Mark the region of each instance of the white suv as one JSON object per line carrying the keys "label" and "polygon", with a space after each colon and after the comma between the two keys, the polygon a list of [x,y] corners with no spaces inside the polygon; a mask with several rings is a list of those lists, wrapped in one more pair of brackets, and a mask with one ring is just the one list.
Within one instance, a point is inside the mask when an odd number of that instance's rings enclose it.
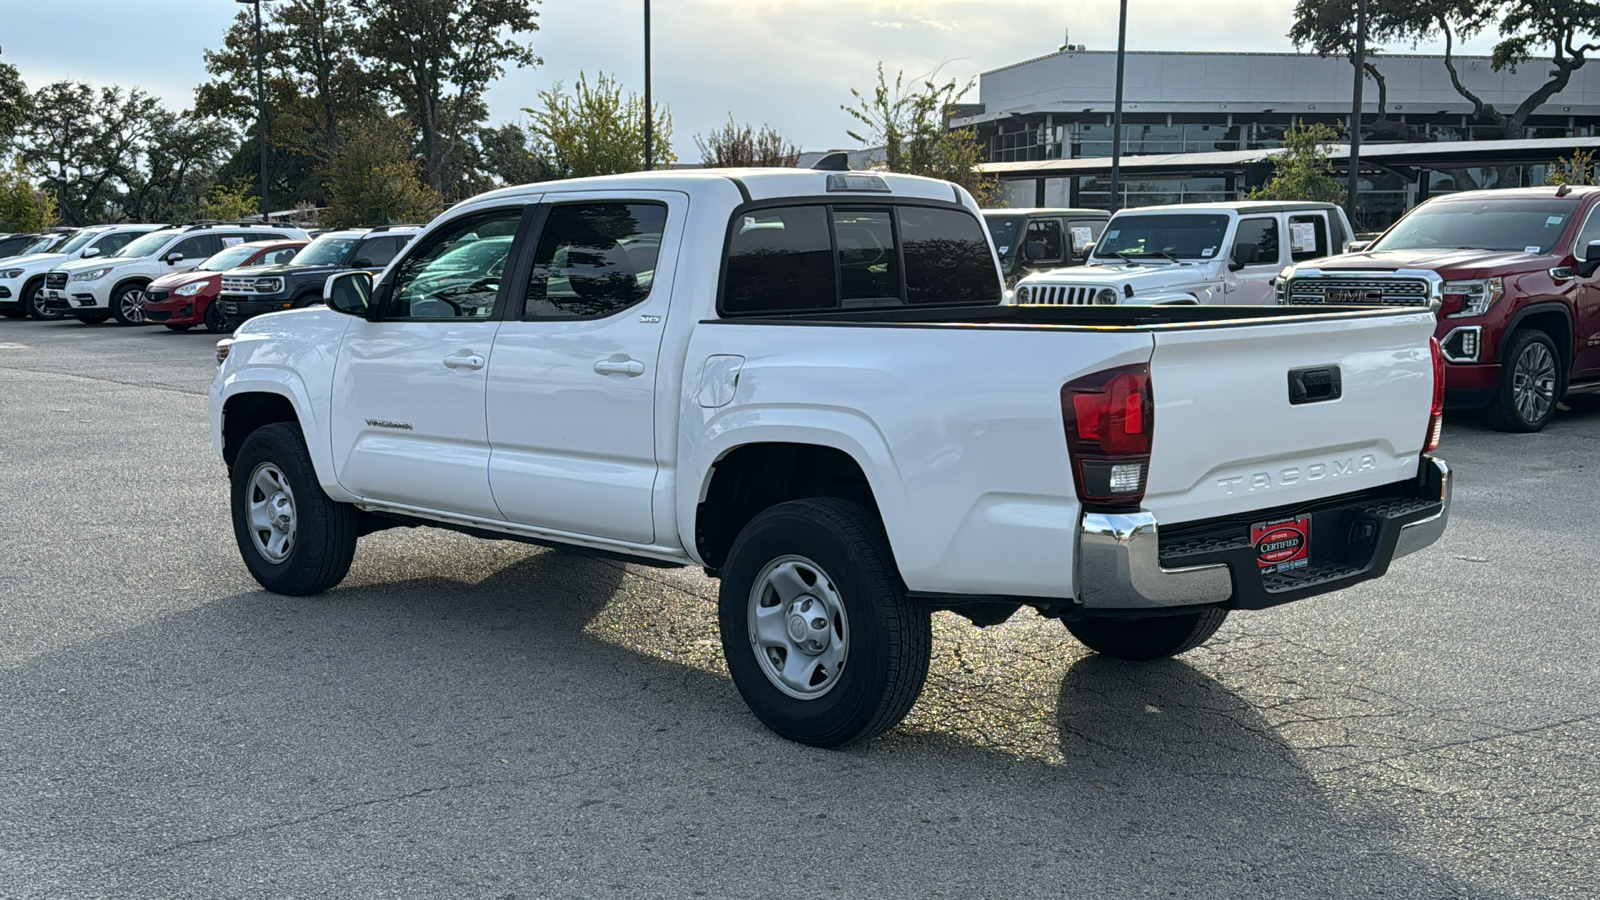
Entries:
{"label": "white suv", "polygon": [[68,262],[109,257],[140,236],[167,227],[160,224],[119,224],[86,227],[78,230],[51,252],[37,253],[0,260],[0,314],[25,314],[36,319],[56,319],[63,315],[62,311],[47,309],[44,303],[44,285],[48,271]]}
{"label": "white suv", "polygon": [[242,242],[275,239],[310,240],[304,231],[299,228],[242,224],[205,224],[161,229],[144,235],[113,254],[61,264],[48,272],[45,282],[45,310],[70,315],[94,325],[113,317],[123,325],[144,324],[145,287],[158,277],[191,269],[220,250]]}

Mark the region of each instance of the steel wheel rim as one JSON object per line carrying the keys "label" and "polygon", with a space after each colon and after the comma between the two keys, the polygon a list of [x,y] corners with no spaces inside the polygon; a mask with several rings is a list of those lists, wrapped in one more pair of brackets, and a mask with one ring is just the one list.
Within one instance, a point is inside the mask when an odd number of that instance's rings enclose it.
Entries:
{"label": "steel wheel rim", "polygon": [[131,289],[124,292],[119,299],[119,306],[124,318],[132,322],[144,322],[144,307],[145,293],[138,289]]}
{"label": "steel wheel rim", "polygon": [[35,292],[33,303],[36,311],[40,319],[57,319],[62,317],[65,313],[47,308],[45,304],[46,299],[44,290],[41,288]]}
{"label": "steel wheel rim", "polygon": [[1513,370],[1513,399],[1519,415],[1524,422],[1531,424],[1541,421],[1549,412],[1555,403],[1556,365],[1553,355],[1544,343],[1534,342],[1526,346],[1518,357]]}
{"label": "steel wheel rim", "polygon": [[297,528],[297,516],[293,491],[280,468],[270,461],[256,465],[248,481],[246,498],[249,533],[256,552],[264,559],[279,565],[288,559],[294,548]]}
{"label": "steel wheel rim", "polygon": [[756,577],[749,596],[747,617],[749,641],[759,666],[771,684],[787,696],[802,700],[815,700],[827,694],[839,683],[848,657],[850,631],[844,605],[832,579],[814,561],[795,555],[786,555],[770,561]]}

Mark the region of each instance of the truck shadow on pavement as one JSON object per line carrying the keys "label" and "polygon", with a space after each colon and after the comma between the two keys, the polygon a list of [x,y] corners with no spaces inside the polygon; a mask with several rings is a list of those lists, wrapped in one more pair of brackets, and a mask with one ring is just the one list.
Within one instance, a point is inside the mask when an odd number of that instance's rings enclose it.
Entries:
{"label": "truck shadow on pavement", "polygon": [[0,743],[9,799],[0,812],[8,884],[23,895],[201,896],[339,894],[349,896],[738,897],[829,893],[840,897],[1490,897],[1496,893],[1458,881],[1402,848],[1389,812],[1329,798],[1257,711],[1224,686],[1181,660],[1137,666],[1091,656],[1075,661],[1061,679],[1054,720],[1061,759],[1049,763],[998,751],[958,736],[970,717],[992,731],[1028,727],[1048,710],[950,703],[867,748],[834,753],[791,744],[764,731],[716,668],[714,607],[690,579],[566,554],[489,545],[453,557],[381,553],[364,560],[345,586],[313,599],[244,592],[31,660],[9,671],[0,698]]}

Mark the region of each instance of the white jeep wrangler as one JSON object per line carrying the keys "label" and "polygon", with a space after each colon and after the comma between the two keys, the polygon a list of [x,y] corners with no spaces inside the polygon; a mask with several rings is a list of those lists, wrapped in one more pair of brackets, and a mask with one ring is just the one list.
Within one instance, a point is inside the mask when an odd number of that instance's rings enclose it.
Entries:
{"label": "white jeep wrangler", "polygon": [[1246,201],[1152,207],[1121,211],[1110,219],[1084,266],[1032,273],[1019,281],[1009,303],[1026,306],[1149,304],[1263,305],[1275,303],[1273,281],[1286,265],[1342,252],[1353,233],[1342,209],[1331,203]]}

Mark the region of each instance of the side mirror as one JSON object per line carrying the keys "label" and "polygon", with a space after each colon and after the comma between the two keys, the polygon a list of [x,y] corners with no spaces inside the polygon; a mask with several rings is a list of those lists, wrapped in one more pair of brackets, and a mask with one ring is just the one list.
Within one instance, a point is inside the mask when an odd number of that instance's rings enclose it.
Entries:
{"label": "side mirror", "polygon": [[1350,240],[1345,243],[1343,252],[1348,253],[1355,253],[1364,251],[1372,242],[1369,240],[1358,240]]}
{"label": "side mirror", "polygon": [[326,280],[323,293],[324,304],[330,309],[349,315],[366,318],[370,318],[372,307],[373,282],[371,274],[364,271],[350,271],[332,275]]}
{"label": "side mirror", "polygon": [[1586,245],[1583,252],[1583,258],[1578,265],[1578,271],[1581,276],[1586,278],[1591,277],[1600,269],[1600,241],[1590,241]]}
{"label": "side mirror", "polygon": [[1024,243],[1023,252],[1023,259],[1030,261],[1041,259],[1046,256],[1046,246],[1044,241],[1028,241]]}
{"label": "side mirror", "polygon": [[1259,263],[1259,249],[1258,244],[1251,242],[1240,242],[1235,244],[1231,256],[1230,271],[1237,271],[1248,265]]}
{"label": "side mirror", "polygon": [[174,264],[184,259],[184,254],[175,251],[166,255],[164,259],[169,265]]}
{"label": "side mirror", "polygon": [[92,247],[84,250],[79,257],[81,259],[90,259],[100,256],[102,253],[101,249],[97,247]]}

